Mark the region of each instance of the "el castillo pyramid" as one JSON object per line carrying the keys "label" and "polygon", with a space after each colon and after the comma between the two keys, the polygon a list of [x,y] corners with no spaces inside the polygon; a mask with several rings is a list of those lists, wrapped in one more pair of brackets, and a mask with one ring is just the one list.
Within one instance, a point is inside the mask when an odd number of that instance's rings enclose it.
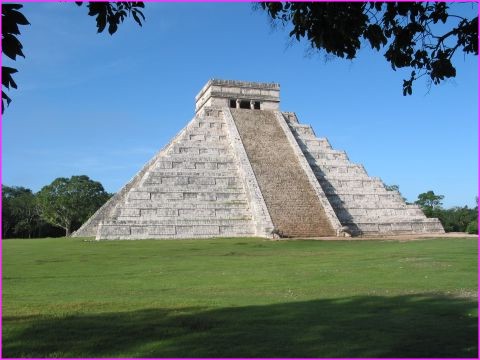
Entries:
{"label": "el castillo pyramid", "polygon": [[406,204],[398,192],[387,190],[381,179],[369,176],[362,165],[350,162],[345,152],[333,149],[326,138],[318,138],[310,126],[299,123],[294,112],[280,112],[280,84],[217,80],[209,80],[196,97],[196,114],[183,130],[136,174],[137,175],[91,217],[73,236],[94,236],[99,239],[194,238],[237,236],[287,237],[360,236],[435,233],[444,233],[439,219],[426,218],[418,206]]}

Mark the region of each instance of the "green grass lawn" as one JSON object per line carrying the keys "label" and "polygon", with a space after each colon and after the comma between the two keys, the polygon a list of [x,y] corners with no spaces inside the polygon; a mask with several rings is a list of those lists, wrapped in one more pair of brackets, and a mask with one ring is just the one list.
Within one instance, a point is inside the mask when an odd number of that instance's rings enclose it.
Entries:
{"label": "green grass lawn", "polygon": [[259,239],[239,239],[112,241],[98,242],[82,239],[59,238],[27,240],[3,240],[3,357],[477,357],[477,239],[435,239],[405,242],[395,241],[271,241]]}

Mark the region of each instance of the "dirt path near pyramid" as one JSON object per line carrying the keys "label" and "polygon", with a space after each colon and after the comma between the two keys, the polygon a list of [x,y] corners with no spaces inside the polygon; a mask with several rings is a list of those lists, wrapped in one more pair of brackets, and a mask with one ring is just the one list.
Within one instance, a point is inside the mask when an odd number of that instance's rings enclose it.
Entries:
{"label": "dirt path near pyramid", "polygon": [[237,127],[269,212],[276,229],[284,236],[335,236],[335,233],[315,192],[300,164],[285,134],[272,111],[240,109],[230,109],[234,120]]}

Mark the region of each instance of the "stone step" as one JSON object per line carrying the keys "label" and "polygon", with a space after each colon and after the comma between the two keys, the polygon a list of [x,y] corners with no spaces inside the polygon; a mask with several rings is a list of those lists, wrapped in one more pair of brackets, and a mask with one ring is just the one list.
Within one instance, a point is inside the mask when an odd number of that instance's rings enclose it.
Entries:
{"label": "stone step", "polygon": [[382,224],[403,223],[408,223],[423,220],[420,218],[412,218],[404,217],[400,218],[388,217],[366,217],[357,216],[341,219],[341,223],[344,225],[351,223],[360,224]]}
{"label": "stone step", "polygon": [[[159,184],[169,186],[185,186],[188,188],[189,185],[201,185],[224,188],[228,188],[237,186],[241,186],[241,180],[234,176],[227,177],[209,176],[197,176],[193,175],[185,174],[181,176],[168,176],[164,174],[151,173],[146,176],[143,184],[147,185]],[[159,186],[159,189],[161,190],[164,188]]]}
{"label": "stone step", "polygon": [[306,159],[311,161],[314,160],[318,161],[319,160],[336,160],[345,162],[350,163],[348,160],[348,157],[346,153],[342,151],[333,150],[327,151],[313,151],[306,149],[302,149],[303,153],[308,158]]}
{"label": "stone step", "polygon": [[223,119],[217,118],[213,118],[209,117],[211,118],[203,118],[198,121],[196,128],[199,129],[215,129],[220,131],[226,131],[227,127],[226,123]]}
{"label": "stone step", "polygon": [[413,210],[402,208],[364,208],[366,207],[358,208],[351,208],[353,207],[346,208],[342,207],[337,209],[339,215],[346,214],[344,215],[349,215],[358,217],[362,216],[367,217],[386,217],[397,216],[400,218],[403,216],[409,217],[410,216],[420,215],[423,216],[423,213],[413,214],[410,212]]}
{"label": "stone step", "polygon": [[420,206],[416,204],[406,204],[406,207],[410,209],[417,209],[421,210]]}
{"label": "stone step", "polygon": [[215,162],[219,163],[224,162],[234,162],[235,160],[233,154],[229,153],[225,154],[217,155],[202,154],[193,158],[191,155],[184,153],[176,153],[174,154],[169,154],[161,159],[163,161],[182,162],[193,162],[191,161],[200,162]]}
{"label": "stone step", "polygon": [[[235,169],[218,169],[218,166],[214,167],[209,164],[209,168],[186,168],[182,169],[174,168],[159,168],[150,170],[149,173],[150,175],[171,177],[174,176],[186,176],[207,177],[224,178],[228,178],[237,177]],[[206,163],[202,163],[200,165],[202,166]]]}
{"label": "stone step", "polygon": [[288,123],[289,127],[296,131],[304,129],[312,129],[311,125],[291,122]]}
{"label": "stone step", "polygon": [[341,176],[331,177],[326,175],[324,181],[329,183],[337,187],[348,187],[355,188],[362,187],[377,188],[385,190],[387,192],[383,183],[383,182],[369,176],[367,179],[359,179],[355,176],[350,176],[349,177],[347,173],[346,176]]}
{"label": "stone step", "polygon": [[135,223],[139,221],[145,221],[150,223],[153,221],[167,221],[172,222],[172,225],[175,221],[186,220],[190,221],[199,220],[208,220],[208,223],[214,222],[216,220],[220,220],[245,221],[243,220],[253,221],[251,216],[224,216],[220,215],[216,216],[215,215],[193,216],[187,216],[183,215],[173,216],[153,216],[143,215],[138,217],[130,216],[119,216],[115,219],[118,221],[125,221]]}
{"label": "stone step", "polygon": [[169,184],[167,185],[159,186],[159,184],[149,183],[144,183],[144,184],[134,189],[134,191],[141,192],[148,192],[152,194],[157,193],[183,193],[188,194],[197,193],[231,193],[235,194],[244,192],[244,188],[238,183],[231,186],[211,185],[188,184],[186,185],[181,184],[177,185],[173,185]]}
{"label": "stone step", "polygon": [[351,215],[350,213],[342,211],[338,213],[338,217],[342,224],[350,222],[359,223],[385,223],[402,222],[421,221],[426,217],[422,216],[412,216],[404,213],[396,215],[389,214],[381,214],[373,215],[369,214],[361,215]]}
{"label": "stone step", "polygon": [[213,134],[209,133],[205,134],[194,132],[192,133],[187,133],[180,143],[186,144],[188,143],[213,144],[227,142],[228,138],[226,133],[221,132],[218,134]]}
{"label": "stone step", "polygon": [[327,138],[323,138],[305,139],[300,138],[300,140],[299,144],[302,151],[306,150],[313,151],[318,151],[323,149],[332,150],[332,148]]}
{"label": "stone step", "polygon": [[216,148],[214,147],[226,148],[230,147],[227,137],[227,135],[213,135],[195,134],[191,134],[189,138],[184,138],[178,141],[174,146],[174,148],[185,147],[205,147]]}
{"label": "stone step", "polygon": [[218,171],[219,173],[227,171],[231,173],[237,170],[237,166],[235,162],[232,161],[228,162],[220,162],[216,161],[212,162],[196,161],[195,160],[189,161],[160,161],[155,164],[150,172],[155,172],[162,171],[167,172],[200,171],[212,171],[212,173]]}
{"label": "stone step", "polygon": [[299,125],[299,122],[297,117],[295,113],[293,112],[282,112],[282,114],[285,119],[289,124],[298,125]]}
{"label": "stone step", "polygon": [[211,120],[206,119],[202,119],[197,122],[193,126],[191,131],[195,131],[195,129],[205,129],[205,130],[209,129],[213,130],[214,129],[218,131],[225,131],[226,127],[225,121],[221,120],[217,120],[209,119]]}
{"label": "stone step", "polygon": [[[377,200],[373,201],[369,200],[369,201],[364,200],[356,201],[346,201],[340,202],[341,197],[337,197],[334,201],[331,202],[333,209],[345,209],[349,210],[358,209],[384,209],[382,208],[391,209],[405,209],[404,204],[400,202],[388,201],[379,201]],[[416,210],[410,210],[413,211],[418,211]]]}
{"label": "stone step", "polygon": [[191,145],[187,146],[174,146],[168,154],[173,157],[176,154],[181,154],[190,156],[194,156],[201,155],[208,156],[227,155],[231,153],[231,150],[227,147],[212,147],[200,146]]}
{"label": "stone step", "polygon": [[323,165],[314,168],[312,167],[316,175],[318,174],[327,177],[336,178],[340,178],[344,176],[348,178],[348,177],[352,177],[352,180],[360,176],[365,177],[369,177],[363,167],[355,165],[346,165],[342,166],[336,165]]}
{"label": "stone step", "polygon": [[122,208],[143,209],[160,209],[158,208],[167,209],[231,209],[236,208],[240,209],[244,208],[248,208],[248,200],[220,201],[203,201],[196,199],[189,199],[184,201],[172,201],[168,202],[153,200],[146,202],[143,200],[130,200],[129,202],[122,205]]}
{"label": "stone step", "polygon": [[[329,185],[337,184],[338,182],[347,181],[369,181],[372,179],[366,174],[359,174],[355,175],[349,174],[333,174],[323,173],[320,171],[315,169],[314,172],[316,177],[319,182],[324,183],[328,186]],[[379,188],[381,186],[375,186]]]}
{"label": "stone step", "polygon": [[141,218],[158,219],[160,220],[173,218],[178,219],[188,219],[193,220],[201,218],[209,217],[213,219],[250,219],[252,218],[250,210],[244,207],[240,208],[212,208],[208,209],[196,208],[161,208],[151,209],[129,208],[122,208],[118,209],[117,220],[133,220]]}
{"label": "stone step", "polygon": [[246,194],[242,192],[215,191],[207,192],[187,192],[183,191],[175,192],[156,192],[130,191],[127,197],[127,202],[134,200],[141,200],[145,202],[148,202],[152,200],[163,201],[190,201],[194,200],[207,201],[229,201],[246,200]]}
{"label": "stone step", "polygon": [[[217,166],[209,168],[187,168],[183,169],[173,168],[164,169],[166,168],[158,169],[154,169],[149,171],[149,175],[170,177],[175,176],[191,176],[204,177],[227,178],[237,178],[235,169],[220,169],[219,170]],[[206,163],[201,163],[202,166]]]}
{"label": "stone step", "polygon": [[[311,127],[310,125],[306,124],[291,122],[290,121],[289,126],[296,129],[299,128],[307,128]],[[295,113],[291,113],[295,116],[296,118],[296,114]]]}
{"label": "stone step", "polygon": [[[379,206],[383,208],[390,208],[407,209],[405,203],[400,199],[388,197],[382,197],[383,194],[373,193],[363,193],[353,194],[349,193],[349,194],[334,194],[329,195],[329,200],[332,205],[336,207],[355,208],[375,208]],[[413,211],[417,211],[420,209],[408,209]]]}
{"label": "stone step", "polygon": [[227,225],[215,224],[217,225],[207,224],[183,225],[179,224],[174,225],[168,224],[149,224],[144,226],[116,224],[109,223],[101,225],[99,231],[99,238],[116,239],[137,239],[148,238],[153,239],[160,238],[194,238],[207,237],[248,235],[252,236],[255,234],[252,222],[239,225],[225,224]]}
{"label": "stone step", "polygon": [[364,175],[360,175],[354,176],[348,175],[336,176],[322,175],[316,171],[317,179],[320,183],[326,187],[332,187],[337,188],[340,192],[345,193],[349,193],[344,190],[352,189],[350,190],[363,189],[375,189],[378,194],[378,191],[387,192],[383,184],[373,181],[372,181],[371,177]]}
{"label": "stone step", "polygon": [[[352,183],[352,185],[344,185],[338,183],[335,185],[322,181],[321,184],[322,188],[327,195],[338,195],[342,194],[346,195],[353,194],[357,195],[366,194],[370,194],[381,195],[385,194],[386,190],[385,189],[373,184],[364,184]],[[392,195],[389,197],[394,198],[394,196]]]}
{"label": "stone step", "polygon": [[210,126],[210,123],[204,122],[199,122],[198,127],[194,127],[185,132],[185,139],[190,139],[192,134],[193,135],[202,135],[206,137],[209,136],[226,136],[227,134],[226,129],[224,128],[219,128],[214,126]]}
{"label": "stone step", "polygon": [[[391,208],[400,209],[404,208],[404,203],[397,201],[373,200],[348,201],[344,201],[340,195],[335,201],[331,201],[332,206],[335,209],[343,208],[348,209],[368,209],[387,208]],[[338,198],[342,199],[343,202],[340,205]]]}
{"label": "stone step", "polygon": [[[388,223],[368,222],[363,223],[359,222],[347,224],[345,225],[358,230],[360,235],[376,235],[380,234],[391,235],[412,234],[419,233],[445,233],[440,223],[437,219],[426,219],[421,221],[387,222]],[[435,220],[433,221],[427,221],[429,220]]]}
{"label": "stone step", "polygon": [[355,165],[347,159],[329,158],[331,159],[321,158],[323,159],[315,158],[309,158],[306,154],[305,158],[306,157],[309,163],[312,168],[317,168],[321,169],[325,166],[330,167],[347,167]]}
{"label": "stone step", "polygon": [[200,116],[202,117],[200,118],[223,118],[223,110],[215,107],[210,107],[205,106]]}
{"label": "stone step", "polygon": [[[380,202],[384,204],[404,204],[403,200],[395,197],[389,196],[381,189],[370,189],[366,190],[361,188],[355,189],[345,189],[342,191],[328,188],[328,190],[324,189],[324,191],[328,197],[333,199],[340,198],[344,203],[351,202],[368,202],[375,201]],[[358,200],[350,200],[355,196]],[[372,196],[376,196],[375,198]],[[335,200],[332,201],[336,202]]]}
{"label": "stone step", "polygon": [[310,125],[290,124],[289,124],[295,137],[304,140],[316,139],[317,138],[314,132],[314,131]]}
{"label": "stone step", "polygon": [[108,225],[133,225],[137,226],[160,225],[179,225],[183,226],[206,225],[213,225],[217,226],[232,225],[249,225],[252,221],[249,219],[245,219],[241,218],[237,219],[179,219],[173,218],[171,219],[165,219],[161,220],[155,219],[148,219],[144,220],[140,219],[132,220],[111,220],[103,224]]}

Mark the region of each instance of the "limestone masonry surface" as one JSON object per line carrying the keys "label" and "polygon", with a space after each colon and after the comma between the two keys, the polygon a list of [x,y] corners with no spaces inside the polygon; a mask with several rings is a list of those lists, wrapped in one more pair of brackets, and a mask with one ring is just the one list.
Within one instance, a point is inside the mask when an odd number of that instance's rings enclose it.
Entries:
{"label": "limestone masonry surface", "polygon": [[279,111],[279,85],[274,83],[261,83],[219,80],[210,80],[196,97],[196,114],[192,121],[126,185],[91,217],[73,236],[94,236],[98,239],[195,238],[226,236],[301,237],[389,235],[443,233],[443,229],[438,219],[426,218],[418,205],[406,205],[398,192],[388,190],[379,178],[369,177],[362,165],[351,163],[345,152],[332,149],[326,138],[317,138],[311,126],[300,124],[294,113]]}

